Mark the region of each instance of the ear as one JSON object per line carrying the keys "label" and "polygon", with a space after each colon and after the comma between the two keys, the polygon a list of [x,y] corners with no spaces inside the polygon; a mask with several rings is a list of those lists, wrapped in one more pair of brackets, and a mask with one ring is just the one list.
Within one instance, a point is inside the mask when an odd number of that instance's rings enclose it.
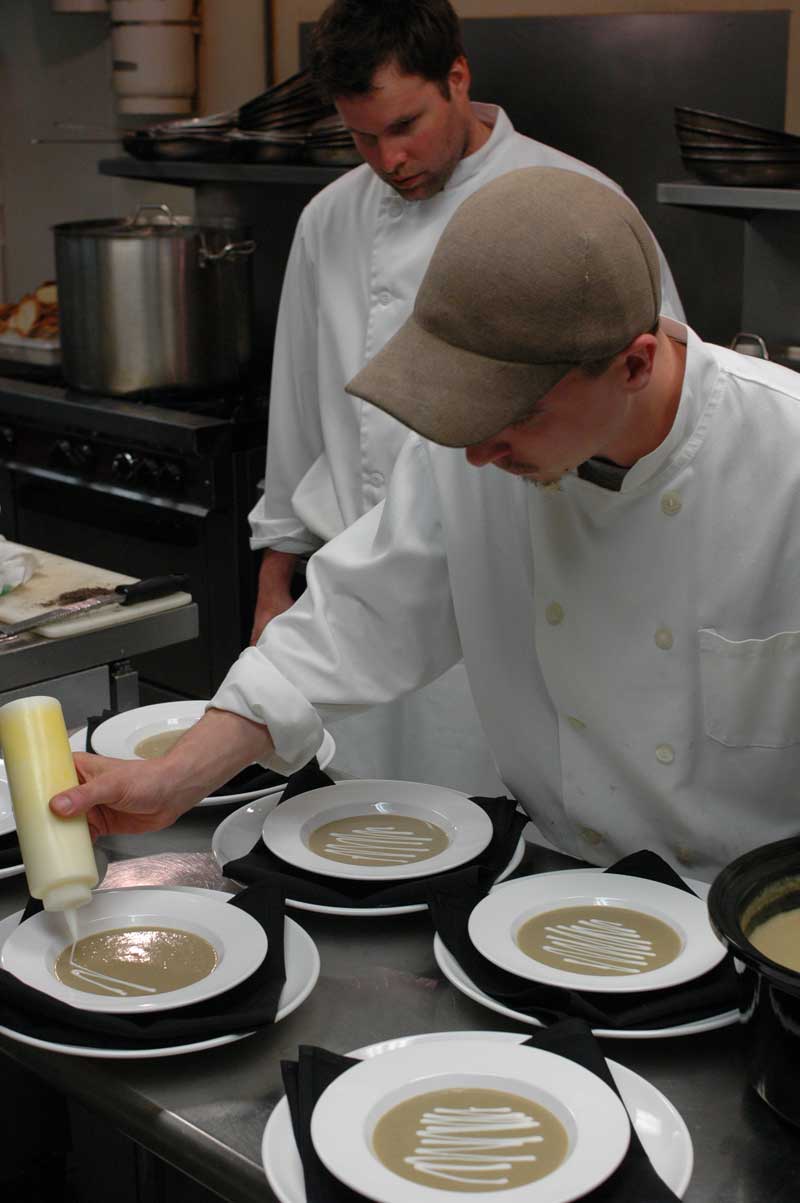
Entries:
{"label": "ear", "polygon": [[467,60],[464,56],[458,56],[453,62],[447,76],[448,83],[452,92],[459,96],[464,97],[468,95],[471,84],[471,74]]}
{"label": "ear", "polygon": [[656,336],[647,332],[636,337],[620,355],[619,360],[622,373],[621,385],[628,391],[638,391],[648,385],[652,376],[655,356],[658,343]]}

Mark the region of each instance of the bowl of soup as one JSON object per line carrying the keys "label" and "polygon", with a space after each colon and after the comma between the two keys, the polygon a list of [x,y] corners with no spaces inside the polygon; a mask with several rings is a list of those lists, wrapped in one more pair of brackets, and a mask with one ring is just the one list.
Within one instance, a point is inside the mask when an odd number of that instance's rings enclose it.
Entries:
{"label": "bowl of soup", "polygon": [[750,1081],[760,1096],[783,1117],[800,1127],[800,1093],[797,1088],[796,1064],[800,1055],[800,835],[757,848],[732,861],[715,879],[708,898],[710,920],[717,933],[736,958],[740,972],[742,1017],[748,1046]]}

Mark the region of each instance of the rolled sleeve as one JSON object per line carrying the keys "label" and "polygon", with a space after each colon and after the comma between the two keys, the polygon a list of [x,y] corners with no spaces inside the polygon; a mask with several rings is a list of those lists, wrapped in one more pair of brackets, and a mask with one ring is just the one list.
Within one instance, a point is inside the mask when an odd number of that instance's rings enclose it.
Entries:
{"label": "rolled sleeve", "polygon": [[256,646],[243,650],[208,706],[229,711],[268,727],[276,751],[264,766],[285,774],[297,771],[315,755],[322,741],[323,729],[319,714],[305,697],[271,662]]}

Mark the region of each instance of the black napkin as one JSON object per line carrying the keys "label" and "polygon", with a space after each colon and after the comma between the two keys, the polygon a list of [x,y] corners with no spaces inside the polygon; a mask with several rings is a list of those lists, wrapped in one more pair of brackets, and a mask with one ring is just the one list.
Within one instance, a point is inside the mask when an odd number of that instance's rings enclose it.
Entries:
{"label": "black napkin", "polygon": [[[434,924],[441,939],[467,975],[480,989],[505,1006],[537,1019],[546,1024],[570,1016],[586,1020],[592,1028],[631,1029],[667,1028],[717,1015],[738,1007],[737,978],[730,955],[702,976],[680,985],[656,990],[620,994],[578,991],[534,982],[497,967],[476,949],[468,935],[468,917],[482,896],[468,881],[438,882],[432,890],[429,904]],[[650,851],[641,851],[624,858],[605,871],[660,882],[693,893],[663,859]]]}
{"label": "black napkin", "polygon": [[[307,1203],[368,1203],[365,1197],[345,1185],[329,1173],[315,1152],[310,1134],[311,1115],[317,1100],[330,1083],[358,1061],[317,1047],[300,1046],[298,1061],[282,1061],[281,1067],[296,1143],[303,1166]],[[632,1125],[629,1148],[619,1166],[605,1182],[583,1197],[586,1203],[671,1203],[678,1198],[657,1175]],[[619,1094],[604,1057],[587,1024],[580,1020],[568,1019],[549,1028],[537,1031],[523,1043],[569,1059],[594,1073]]]}
{"label": "black napkin", "polygon": [[[257,790],[267,791],[287,782],[287,777],[257,764],[250,764],[227,781],[215,789],[212,796],[216,798],[228,795]],[[87,717],[86,738],[86,752],[93,752],[91,737],[98,726],[119,712],[109,708],[99,715]]]}
{"label": "black napkin", "polygon": [[[274,1021],[279,997],[285,981],[283,894],[276,885],[267,881],[235,895],[227,905],[240,907],[259,922],[267,934],[268,948],[264,961],[249,978],[224,993],[191,1005],[138,1016],[85,1011],[73,1007],[23,983],[8,971],[0,970],[0,1024],[15,1031],[50,1042],[96,1048],[111,1047],[121,1049],[144,1050],[198,1042],[233,1033],[243,1033],[267,1026]],[[41,908],[41,903],[29,902],[21,922]]]}
{"label": "black napkin", "polygon": [[0,837],[0,869],[8,868],[22,865],[22,857],[16,831],[14,830]]}
{"label": "black napkin", "polygon": [[[290,865],[268,850],[260,838],[247,855],[224,864],[222,871],[226,876],[245,883],[269,879],[281,883],[288,899],[321,905],[352,908],[365,907],[391,907],[425,903],[432,883],[444,882],[453,874],[462,874],[464,869],[450,870],[434,876],[393,881],[377,885],[373,882],[355,881],[315,874]],[[483,895],[509,862],[527,819],[516,812],[516,802],[507,798],[475,798],[471,800],[482,808],[492,821],[493,835],[488,847],[468,864],[468,879],[473,889]],[[334,783],[325,773],[311,764],[291,776],[279,804],[293,796]]]}

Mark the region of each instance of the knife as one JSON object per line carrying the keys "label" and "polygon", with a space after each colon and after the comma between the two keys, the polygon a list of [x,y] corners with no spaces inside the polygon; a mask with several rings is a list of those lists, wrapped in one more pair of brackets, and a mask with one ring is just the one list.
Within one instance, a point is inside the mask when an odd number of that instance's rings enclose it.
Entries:
{"label": "knife", "polygon": [[12,635],[69,617],[73,617],[109,605],[126,606],[167,595],[185,588],[189,580],[186,574],[155,577],[117,586],[106,595],[84,599],[13,623],[0,623],[0,635],[7,636]]}

